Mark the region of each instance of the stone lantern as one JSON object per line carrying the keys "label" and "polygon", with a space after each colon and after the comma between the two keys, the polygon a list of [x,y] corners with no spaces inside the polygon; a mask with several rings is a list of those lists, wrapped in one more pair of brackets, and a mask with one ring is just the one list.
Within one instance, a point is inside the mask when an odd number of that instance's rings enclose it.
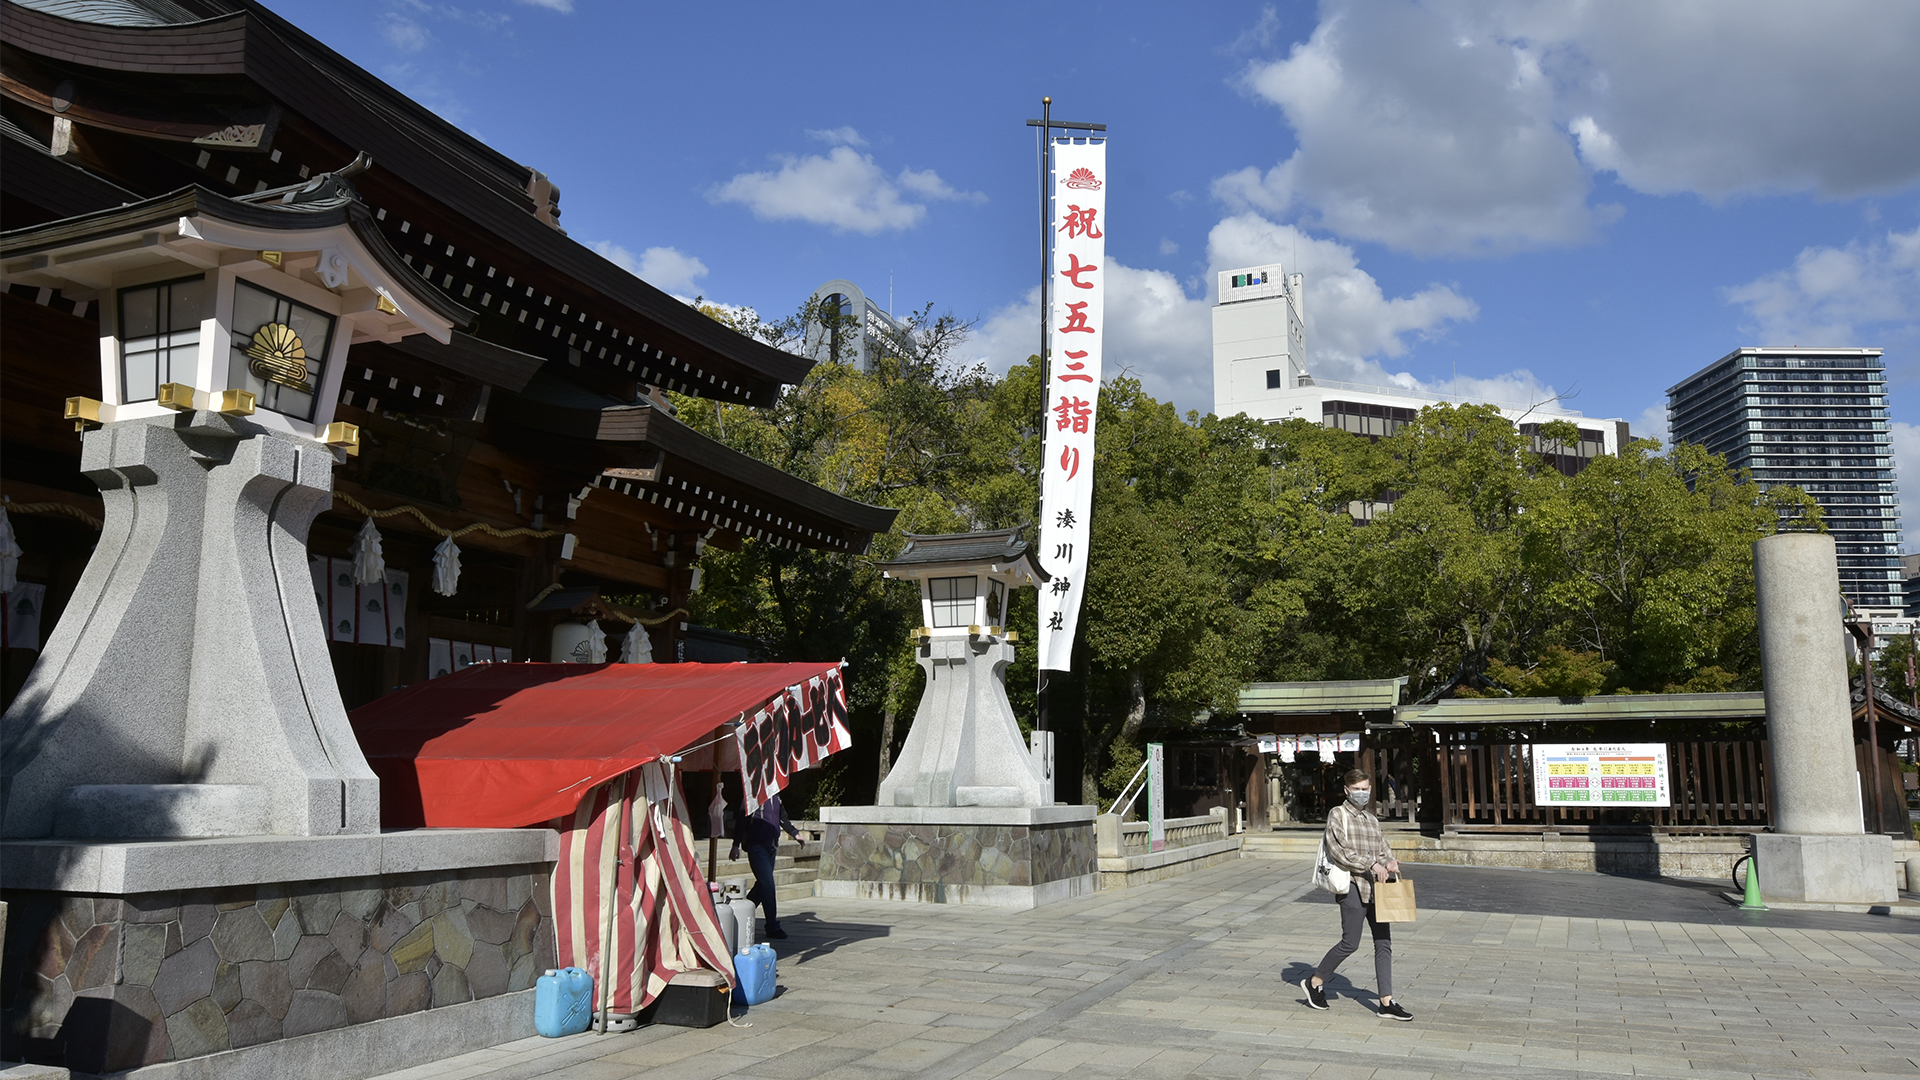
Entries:
{"label": "stone lantern", "polygon": [[69,398],[65,413],[83,432],[82,471],[101,488],[106,519],[99,544],[48,645],[0,726],[0,833],[9,837],[174,837],[378,832],[378,786],[347,723],[311,585],[305,541],[312,520],[330,505],[333,466],[357,451],[358,431],[332,419],[350,344],[425,333],[444,343],[474,316],[414,273],[388,244],[346,177],[370,164],[365,159],[296,187],[235,199],[195,188],[7,235],[0,256],[7,282],[56,290],[100,313],[102,398]]}
{"label": "stone lantern", "polygon": [[886,576],[918,583],[924,624],[914,633],[927,686],[898,760],[878,791],[881,806],[1038,806],[1051,804],[1053,796],[1027,750],[1005,692],[1005,670],[1013,659],[1016,636],[1005,628],[1010,592],[1046,580],[1017,529],[953,535],[908,535],[908,544],[894,561],[880,566]]}
{"label": "stone lantern", "polygon": [[820,895],[1027,907],[1086,893],[1094,888],[1093,807],[1055,805],[1050,776],[1026,746],[1006,693],[1005,672],[1013,659],[1017,635],[1005,629],[1011,592],[1047,580],[1017,529],[934,536],[909,535],[903,552],[880,568],[890,578],[914,581],[920,590],[923,624],[912,635],[927,683],[907,738],[872,807],[824,807]]}

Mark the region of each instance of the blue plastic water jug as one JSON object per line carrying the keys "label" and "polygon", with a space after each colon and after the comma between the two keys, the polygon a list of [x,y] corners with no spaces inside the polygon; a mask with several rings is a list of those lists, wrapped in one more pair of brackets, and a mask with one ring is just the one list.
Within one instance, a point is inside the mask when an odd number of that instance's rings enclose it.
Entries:
{"label": "blue plastic water jug", "polygon": [[590,974],[576,966],[555,971],[550,970],[536,980],[535,1015],[536,1031],[542,1036],[553,1038],[585,1032],[591,1023],[593,979]]}
{"label": "blue plastic water jug", "polygon": [[739,953],[734,959],[735,969],[740,982],[742,999],[749,1005],[758,1005],[771,999],[774,995],[776,983],[776,954],[768,943],[758,943]]}

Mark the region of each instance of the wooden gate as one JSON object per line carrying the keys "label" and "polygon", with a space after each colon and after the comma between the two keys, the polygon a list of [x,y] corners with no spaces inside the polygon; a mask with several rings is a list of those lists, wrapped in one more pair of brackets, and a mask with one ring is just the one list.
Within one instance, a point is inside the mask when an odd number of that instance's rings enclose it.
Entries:
{"label": "wooden gate", "polygon": [[1744,833],[1766,831],[1771,816],[1768,795],[1769,755],[1765,739],[1667,742],[1673,806],[1666,808],[1593,808],[1541,807],[1534,799],[1532,744],[1475,742],[1469,733],[1447,733],[1438,748],[1444,831],[1587,832]]}

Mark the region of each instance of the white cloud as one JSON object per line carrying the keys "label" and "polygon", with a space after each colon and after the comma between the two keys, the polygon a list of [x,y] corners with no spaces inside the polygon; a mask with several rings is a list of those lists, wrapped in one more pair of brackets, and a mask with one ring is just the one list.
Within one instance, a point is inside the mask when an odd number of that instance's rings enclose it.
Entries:
{"label": "white cloud", "polygon": [[904,169],[896,176],[889,176],[870,156],[843,145],[833,147],[826,156],[775,156],[781,167],[777,171],[742,173],[708,191],[709,201],[741,203],[763,220],[798,220],[868,235],[913,227],[925,217],[927,200],[985,202],[985,195],[955,190],[931,170]]}
{"label": "white cloud", "polygon": [[1647,406],[1638,419],[1630,423],[1630,430],[1633,437],[1637,439],[1645,438],[1658,440],[1663,446],[1667,444],[1669,437],[1669,431],[1666,400],[1662,398]]}
{"label": "white cloud", "polygon": [[[1425,338],[1441,335],[1448,323],[1476,318],[1477,305],[1445,285],[1433,285],[1411,296],[1387,298],[1374,278],[1359,268],[1355,251],[1341,243],[1311,237],[1250,213],[1223,220],[1209,234],[1207,287],[1192,297],[1172,273],[1128,267],[1108,257],[1108,342],[1103,364],[1109,376],[1128,370],[1143,381],[1149,392],[1182,408],[1209,411],[1212,404],[1211,285],[1218,270],[1279,260],[1307,275],[1308,366],[1317,378],[1447,391],[1447,386],[1426,386],[1409,374],[1389,372],[1376,358],[1404,355],[1409,335]],[[976,349],[989,364],[1001,370],[1035,353],[1038,339],[1037,288],[1019,302],[988,317],[976,338]],[[1502,401],[1539,401],[1553,394],[1525,371],[1485,378],[1461,376],[1458,391]]]}
{"label": "white cloud", "polygon": [[1179,249],[1179,244],[1168,238],[1163,238],[1159,244],[1159,252],[1163,255],[1173,255],[1178,253]]}
{"label": "white cloud", "polygon": [[383,16],[381,24],[381,33],[390,45],[405,52],[418,52],[424,49],[429,41],[429,35],[425,28],[413,21],[402,16],[389,12]]}
{"label": "white cloud", "polygon": [[1860,342],[1863,332],[1909,338],[1920,336],[1920,226],[1905,234],[1889,231],[1884,236],[1838,248],[1829,246],[1809,247],[1799,253],[1792,266],[1723,291],[1728,300],[1745,308],[1748,321],[1742,331],[1759,334],[1758,345],[1843,346],[1857,344],[1884,344],[1883,340]]}
{"label": "white cloud", "polygon": [[626,248],[604,240],[593,243],[593,249],[610,261],[658,288],[669,293],[692,293],[696,287],[696,280],[708,274],[708,267],[698,258],[684,253],[672,247],[649,247],[637,256]]}
{"label": "white cloud", "polygon": [[517,0],[523,4],[544,8],[561,13],[573,13],[573,0]]}
{"label": "white cloud", "polygon": [[1606,4],[1535,0],[1431,0],[1423,4],[1326,0],[1317,30],[1282,59],[1252,63],[1241,78],[1246,91],[1279,107],[1296,137],[1293,153],[1270,169],[1247,168],[1217,179],[1214,192],[1236,209],[1297,213],[1306,223],[1420,254],[1481,254],[1581,242],[1621,211],[1590,202],[1595,172],[1612,172],[1627,186],[1648,194],[1694,193],[1713,199],[1751,193],[1809,191],[1831,197],[1901,189],[1920,177],[1920,65],[1911,64],[1911,43],[1920,37],[1920,5],[1848,0],[1813,5],[1793,0],[1754,0],[1741,4]]}
{"label": "white cloud", "polygon": [[869,142],[852,126],[843,126],[835,129],[815,130],[810,129],[805,132],[810,138],[833,145],[866,146]]}

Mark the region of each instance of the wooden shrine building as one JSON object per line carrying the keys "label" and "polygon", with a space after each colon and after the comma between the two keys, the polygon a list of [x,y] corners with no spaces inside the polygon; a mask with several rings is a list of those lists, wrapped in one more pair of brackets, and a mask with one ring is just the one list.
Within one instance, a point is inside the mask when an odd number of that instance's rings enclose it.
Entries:
{"label": "wooden shrine building", "polygon": [[[339,307],[343,350],[309,349],[309,373],[336,452],[333,507],[313,525],[309,546],[339,682],[348,708],[474,659],[559,660],[556,643],[581,645],[583,659],[628,647],[662,662],[685,657],[687,606],[704,548],[736,549],[745,541],[859,554],[895,513],[839,497],[726,447],[676,420],[667,392],[766,407],[812,363],[737,333],[602,258],[560,227],[559,190],[543,173],[490,149],[251,0],[0,0],[0,272],[1,276],[0,486],[20,549],[19,581],[43,588],[31,627],[10,615],[4,696],[11,700],[85,567],[103,516],[96,483],[81,474],[77,427],[166,405],[168,376],[115,351],[159,288],[174,306],[147,340],[189,346],[215,302],[178,267],[199,257],[208,283],[239,277],[272,296]],[[330,264],[332,249],[207,253],[200,220],[242,236],[320,224],[320,214],[405,281],[417,314]],[[380,532],[387,585],[331,588],[370,516]],[[460,566],[450,596],[436,588],[435,550],[452,538]],[[369,614],[365,589],[386,592],[380,611]],[[622,642],[631,625],[644,627],[645,642]],[[588,625],[569,640],[556,626]]]}

